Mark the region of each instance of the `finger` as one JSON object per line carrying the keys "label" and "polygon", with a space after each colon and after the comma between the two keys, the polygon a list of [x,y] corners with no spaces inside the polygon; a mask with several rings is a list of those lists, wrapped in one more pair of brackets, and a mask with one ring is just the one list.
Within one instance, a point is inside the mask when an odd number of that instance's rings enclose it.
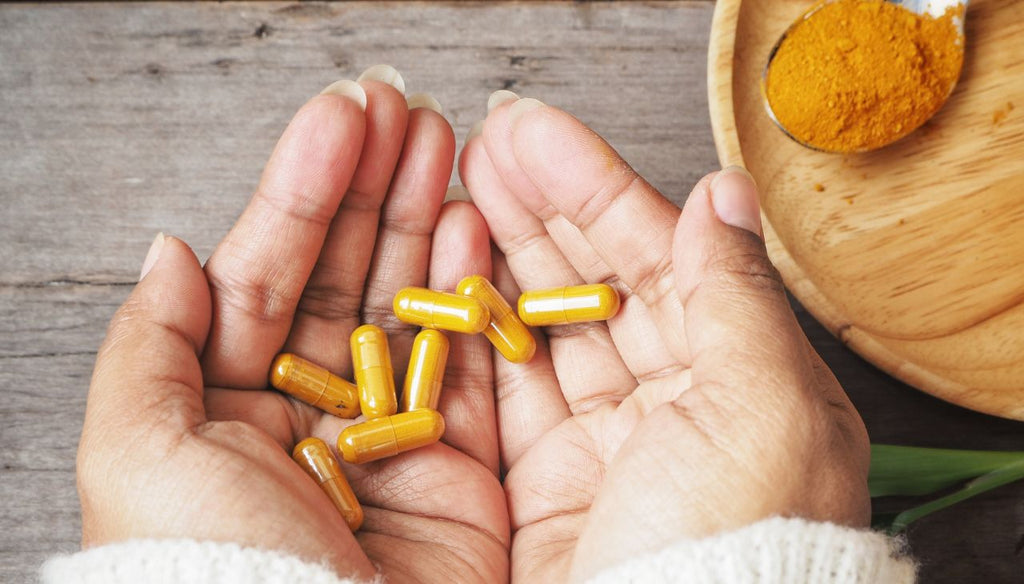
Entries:
{"label": "finger", "polygon": [[[131,442],[133,434],[149,432],[152,427],[163,427],[178,432],[193,428],[205,421],[203,406],[203,376],[198,360],[206,341],[210,325],[211,301],[206,279],[195,255],[183,241],[160,234],[154,242],[146,262],[148,271],[111,322],[105,342],[99,352],[88,399],[83,442],[92,439],[94,431],[115,436],[113,448]],[[83,448],[80,452],[94,452],[103,444]]]}
{"label": "finger", "polygon": [[[515,193],[514,207],[523,207],[543,222],[543,227],[569,264],[586,282],[606,282],[614,284],[619,280],[617,275],[597,253],[581,232],[550,204],[524,173],[518,170],[512,146],[509,106],[494,109],[488,118],[485,136],[488,156],[502,162],[495,165],[505,167],[502,176],[510,192]],[[678,370],[683,366],[662,340],[657,325],[644,302],[627,286],[616,285],[621,299],[620,317],[607,322],[609,331],[623,362],[632,376],[641,381],[663,376]],[[505,220],[515,228],[518,224],[508,220],[506,212],[484,213],[491,222]],[[492,193],[488,190],[481,195],[485,204]]]}
{"label": "finger", "polygon": [[[533,358],[526,364],[511,363],[492,351],[499,446],[502,474],[506,473],[544,434],[572,415],[558,384],[546,338],[535,329],[531,330],[537,342],[537,348]],[[492,250],[492,282],[504,298],[518,298],[520,291],[503,255],[497,250]]]}
{"label": "finger", "polygon": [[[509,190],[497,173],[481,139],[473,139],[464,148],[460,164],[463,182],[473,195],[474,201],[486,219],[495,243],[503,253],[520,288],[526,290],[585,284],[583,280],[562,254],[539,218],[529,211]],[[618,403],[636,387],[636,381],[625,365],[604,323],[581,323],[546,329],[553,364],[564,399],[573,413],[589,411],[605,403]]]}
{"label": "finger", "polygon": [[[451,343],[443,380],[443,388],[438,408],[445,419],[443,442],[475,459],[497,476],[498,470],[498,450],[494,410],[493,381],[490,344],[483,335],[466,335],[455,333],[445,333]],[[490,247],[485,223],[473,206],[464,202],[452,202],[443,206],[433,235],[428,286],[434,289],[453,291],[462,277],[474,274],[490,276]],[[340,430],[353,422],[325,416],[312,427],[313,434],[334,443]],[[389,460],[368,468],[391,467]],[[356,481],[365,474],[361,471],[355,471]]]}
{"label": "finger", "polygon": [[207,384],[243,388],[264,388],[270,362],[287,337],[297,303],[322,246],[329,225],[359,159],[364,130],[365,93],[352,82],[338,82],[324,91],[341,91],[347,94],[328,94],[315,97],[302,108],[285,131],[269,161],[261,181],[246,210],[206,263],[206,273],[211,289],[214,310],[210,339],[202,358]]}
{"label": "finger", "polygon": [[[689,361],[686,338],[679,324],[683,320],[682,308],[675,293],[671,256],[672,236],[680,210],[647,183],[598,135],[567,113],[534,100],[525,99],[491,111],[484,128],[484,138],[501,175],[516,195],[536,208],[550,207],[579,229],[593,250],[627,287],[647,304],[663,338],[677,360],[686,365]],[[507,132],[512,154],[499,157],[501,138]]]}
{"label": "finger", "polygon": [[364,293],[362,322],[377,325],[387,332],[393,365],[400,384],[407,365],[413,339],[418,329],[400,321],[394,315],[393,300],[399,289],[409,286],[425,286],[431,253],[431,239],[451,175],[455,152],[455,140],[450,125],[439,113],[420,107],[410,112],[406,141],[382,213],[375,251]]}
{"label": "finger", "polygon": [[[736,421],[758,412],[758,416],[770,416],[772,412],[789,413],[780,400],[798,399],[814,376],[805,348],[806,341],[786,298],[782,280],[768,259],[760,228],[760,219],[756,187],[746,170],[731,168],[699,182],[686,205],[675,234],[674,259],[678,293],[685,310],[687,335],[693,356],[692,383],[719,404],[745,404],[732,410]],[[757,406],[771,401],[773,407],[762,409]]]}
{"label": "finger", "polygon": [[360,311],[366,279],[377,238],[381,208],[390,185],[405,137],[408,118],[407,103],[398,87],[405,87],[398,73],[389,67],[375,66],[376,78],[390,78],[394,85],[378,81],[364,80],[360,82],[367,95],[365,138],[358,164],[334,218],[296,312],[293,328],[284,349],[301,355],[344,377],[350,377],[351,367],[347,338],[360,323]]}
{"label": "finger", "polygon": [[[492,359],[490,342],[482,335],[468,335],[449,333],[450,350],[443,381],[443,391],[438,409],[446,419],[444,442],[474,458],[497,475],[499,462],[494,403]],[[453,291],[463,277],[476,274],[491,277],[490,246],[486,224],[473,205],[458,201],[444,204],[433,237],[429,278],[429,288]]]}
{"label": "finger", "polygon": [[[662,340],[657,325],[644,301],[626,286],[616,285],[620,298],[620,307],[617,317],[607,322],[610,335],[624,363],[633,377],[640,382],[661,377],[684,368]],[[553,212],[548,205],[545,209],[530,210],[536,213],[547,213],[548,217],[541,217],[550,236],[565,257],[585,282],[604,282],[615,284],[619,278],[596,253],[581,232],[560,214]]]}

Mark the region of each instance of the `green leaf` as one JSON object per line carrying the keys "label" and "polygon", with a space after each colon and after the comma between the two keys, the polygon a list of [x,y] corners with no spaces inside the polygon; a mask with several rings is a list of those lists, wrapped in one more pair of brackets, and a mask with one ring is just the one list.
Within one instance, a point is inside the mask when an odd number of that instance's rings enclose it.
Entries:
{"label": "green leaf", "polygon": [[869,489],[872,497],[892,495],[924,495],[952,486],[962,481],[989,474],[1006,467],[1024,463],[1024,452],[1011,452],[952,450],[876,444],[871,446],[871,463],[869,475]]}
{"label": "green leaf", "polygon": [[995,488],[1024,478],[1024,459],[1022,459],[986,474],[966,484],[962,489],[901,513],[893,519],[889,532],[894,534],[903,530],[911,523],[934,512]]}

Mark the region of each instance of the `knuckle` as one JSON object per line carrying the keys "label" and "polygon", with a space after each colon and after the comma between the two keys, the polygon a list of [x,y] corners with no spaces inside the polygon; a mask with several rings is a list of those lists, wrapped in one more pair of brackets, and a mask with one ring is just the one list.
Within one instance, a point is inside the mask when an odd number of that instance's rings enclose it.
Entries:
{"label": "knuckle", "polygon": [[333,216],[333,210],[319,203],[311,193],[287,190],[279,192],[258,187],[253,196],[253,200],[265,205],[274,212],[281,214],[296,223],[324,227],[329,224]]}
{"label": "knuckle", "polygon": [[188,343],[195,352],[199,352],[201,341],[197,339],[174,323],[162,320],[155,316],[149,306],[143,301],[133,296],[128,298],[113,316],[108,326],[106,336],[98,354],[97,367],[101,367],[106,357],[123,349],[154,342],[154,338],[179,338]]}
{"label": "knuckle", "polygon": [[469,364],[456,362],[449,365],[445,373],[446,377],[445,382],[445,386],[459,387],[462,390],[472,390],[481,395],[486,394],[490,395],[490,389],[493,383],[493,377],[490,367],[485,367],[481,368],[476,364]]}
{"label": "knuckle", "polygon": [[106,343],[109,345],[117,344],[119,340],[131,330],[140,319],[145,312],[145,308],[141,300],[133,294],[117,310],[108,325]]}
{"label": "knuckle", "polygon": [[358,307],[361,300],[359,295],[341,287],[309,283],[304,290],[297,307],[297,311],[331,322],[354,320],[358,318]]}
{"label": "knuckle", "polygon": [[581,322],[557,325],[552,325],[544,327],[546,335],[549,340],[564,340],[574,338],[592,337],[599,336],[606,334],[607,326],[604,322],[596,321],[592,322]]}
{"label": "knuckle", "polygon": [[215,303],[225,305],[260,322],[275,323],[290,318],[298,301],[294,294],[286,291],[301,289],[301,286],[295,286],[290,283],[274,284],[258,279],[241,279],[233,276],[218,274],[208,274],[213,299]]}
{"label": "knuckle", "polygon": [[657,260],[652,269],[646,272],[636,284],[634,288],[648,305],[658,305],[668,296],[676,293],[673,260],[670,247]]}
{"label": "knuckle", "polygon": [[550,238],[546,231],[523,230],[506,239],[503,243],[502,248],[506,256],[515,255],[520,253],[532,247],[541,245]]}
{"label": "knuckle", "polygon": [[390,337],[398,335],[412,334],[418,328],[401,320],[395,315],[391,305],[384,306],[382,305],[368,304],[363,306],[361,322],[374,325],[378,327]]}
{"label": "knuckle", "polygon": [[749,250],[743,252],[717,257],[709,262],[708,268],[718,285],[734,288],[740,287],[773,294],[784,293],[785,288],[781,275],[768,258],[762,251]]}
{"label": "knuckle", "polygon": [[626,164],[620,160],[619,167],[602,189],[585,198],[581,206],[566,217],[582,231],[587,230],[605,216],[610,209],[614,207],[614,203],[630,190],[644,183],[642,177]]}

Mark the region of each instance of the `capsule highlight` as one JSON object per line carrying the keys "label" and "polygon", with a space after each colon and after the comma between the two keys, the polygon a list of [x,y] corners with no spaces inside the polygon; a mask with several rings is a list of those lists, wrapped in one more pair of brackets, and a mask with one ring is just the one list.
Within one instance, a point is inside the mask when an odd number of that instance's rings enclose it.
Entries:
{"label": "capsule highlight", "polygon": [[618,311],[620,304],[619,296],[612,286],[604,284],[590,284],[524,292],[520,297],[518,303],[518,315],[525,324],[532,326],[548,326],[582,322],[606,320],[614,316]]}
{"label": "capsule highlight", "polygon": [[420,409],[371,420],[350,426],[342,431],[338,439],[338,449],[346,462],[358,464],[369,462],[432,444],[438,441],[444,432],[445,426],[443,417],[437,411],[426,409]]}
{"label": "capsule highlight", "polygon": [[327,370],[309,361],[290,353],[278,354],[273,363],[270,374],[270,382],[273,387],[306,403],[333,415],[344,418],[355,418],[360,414],[359,394],[355,385],[331,373]]}
{"label": "capsule highlight", "polygon": [[536,343],[533,336],[498,290],[484,276],[474,275],[462,279],[457,286],[457,293],[475,298],[487,307],[490,315],[488,326],[483,332],[495,348],[508,360],[515,363],[526,363],[533,357],[536,349]]}
{"label": "capsule highlight", "polygon": [[386,333],[381,329],[373,325],[362,325],[353,331],[350,341],[354,374],[359,393],[359,403],[363,415],[370,419],[392,415],[397,412],[397,402],[395,390],[394,377]]}
{"label": "capsule highlight", "polygon": [[395,315],[404,322],[428,328],[440,329],[469,334],[482,333],[488,325],[490,317],[487,307],[478,300],[471,297],[431,290],[424,288],[410,287],[401,289],[394,298],[393,307]]}
{"label": "capsule highlight", "polygon": [[307,438],[296,445],[292,454],[293,460],[318,484],[335,506],[353,532],[359,529],[363,521],[364,515],[361,507],[339,464],[325,442],[317,438]]}
{"label": "capsule highlight", "polygon": [[443,380],[450,344],[447,338],[442,332],[432,329],[424,329],[414,339],[408,368],[404,383],[401,399],[401,410],[405,412],[422,409],[436,410],[442,390]]}

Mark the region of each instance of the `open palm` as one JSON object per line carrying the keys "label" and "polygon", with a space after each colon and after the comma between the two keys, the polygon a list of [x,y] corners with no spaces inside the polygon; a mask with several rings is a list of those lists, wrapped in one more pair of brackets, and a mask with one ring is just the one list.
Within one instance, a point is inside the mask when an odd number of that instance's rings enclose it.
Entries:
{"label": "open palm", "polygon": [[[793,515],[861,526],[867,521],[867,439],[863,426],[844,393],[802,335],[761,242],[754,186],[742,173],[724,173],[715,194],[734,199],[712,202],[712,176],[698,183],[682,212],[638,176],[603,140],[568,114],[530,99],[495,99],[481,135],[465,146],[459,169],[506,262],[496,262],[496,279],[508,297],[518,290],[603,281],[618,287],[624,300],[619,314],[607,322],[546,328],[536,358],[524,366],[495,362],[499,440],[513,536],[511,574],[518,581],[580,581],[610,566],[686,538],[699,538],[775,515]],[[730,194],[741,188],[750,192],[745,198]]]}
{"label": "open palm", "polygon": [[509,536],[505,499],[498,478],[498,451],[489,348],[484,338],[454,335],[440,408],[448,424],[442,443],[363,466],[343,465],[366,514],[363,528],[354,536],[320,490],[289,457],[294,443],[314,435],[333,445],[342,427],[355,422],[336,418],[266,389],[271,360],[280,351],[294,352],[351,379],[348,337],[359,323],[374,323],[388,331],[396,373],[404,372],[415,330],[395,320],[390,310],[392,295],[404,285],[452,289],[468,273],[490,274],[490,247],[480,214],[463,202],[441,206],[454,159],[454,137],[445,119],[429,109],[408,110],[404,96],[389,84],[366,80],[360,85],[342,84],[310,101],[296,116],[282,138],[247,209],[203,269],[183,241],[157,238],[158,258],[113,321],[94,374],[79,459],[79,485],[83,510],[83,542],[87,546],[134,538],[186,538],[231,542],[288,552],[312,561],[326,561],[341,574],[368,577],[378,570],[392,581],[501,581],[507,577]]}
{"label": "open palm", "polygon": [[[579,581],[635,556],[781,514],[862,526],[867,521],[867,441],[864,428],[841,388],[802,335],[764,250],[753,183],[743,172],[727,171],[699,182],[682,212],[638,176],[602,139],[569,115],[534,100],[496,100],[480,136],[468,139],[459,170],[477,205],[442,202],[454,159],[454,138],[445,119],[429,109],[412,109],[392,84],[366,80],[336,84],[306,104],[286,130],[246,211],[203,268],[183,241],[158,237],[137,288],[116,316],[97,360],[78,460],[85,546],[136,538],[181,538],[233,542],[329,563],[339,574],[367,577],[378,571],[392,581]],[[489,276],[508,299],[523,290],[608,281],[623,295],[622,309],[610,322],[545,328],[533,360],[523,365],[493,359],[485,337],[454,335],[439,408],[448,426],[441,443],[363,466],[343,465],[366,514],[363,528],[353,536],[327,498],[288,457],[293,444],[310,435],[332,443],[348,422],[267,390],[269,364],[278,352],[293,352],[351,378],[348,337],[360,323],[374,323],[387,330],[399,385],[416,331],[394,319],[390,302],[405,285],[449,289],[470,273]]]}

